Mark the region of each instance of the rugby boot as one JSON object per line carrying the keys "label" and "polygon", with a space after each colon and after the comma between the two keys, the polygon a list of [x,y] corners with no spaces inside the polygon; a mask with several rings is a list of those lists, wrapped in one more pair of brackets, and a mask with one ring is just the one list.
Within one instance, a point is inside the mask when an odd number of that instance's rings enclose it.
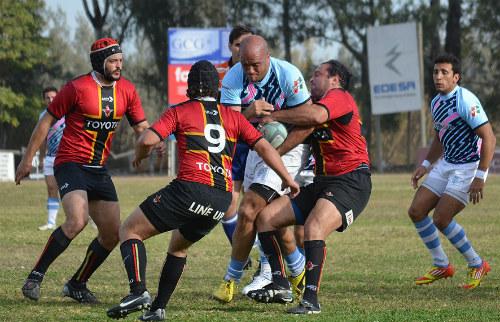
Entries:
{"label": "rugby boot", "polygon": [[126,296],[121,300],[119,304],[107,310],[107,316],[114,319],[118,319],[126,317],[128,314],[145,309],[149,309],[151,305],[151,297],[147,290],[142,293],[138,295],[130,293],[130,294]]}
{"label": "rugby boot", "polygon": [[231,302],[234,296],[235,282],[231,280],[226,281],[224,280],[215,291],[212,296],[217,300],[224,303],[228,303]]}
{"label": "rugby boot", "polygon": [[454,267],[450,264],[446,267],[440,267],[434,266],[426,273],[422,276],[417,278],[415,281],[416,285],[419,285],[430,284],[436,281],[444,278],[445,279],[453,276],[455,272],[455,271]]}
{"label": "rugby boot", "polygon": [[22,288],[22,292],[25,297],[30,299],[36,301],[40,298],[40,289],[41,281],[34,279],[27,278]]}
{"label": "rugby boot", "polygon": [[87,288],[85,284],[80,285],[76,286],[71,283],[69,280],[64,286],[62,292],[63,296],[71,298],[80,303],[85,304],[98,304],[99,302],[93,293]]}
{"label": "rugby boot", "polygon": [[251,291],[255,290],[260,289],[272,283],[272,279],[271,272],[269,271],[263,270],[262,271],[261,266],[259,261],[259,266],[252,278],[252,282],[251,282],[242,289],[242,295],[246,295]]}
{"label": "rugby boot", "polygon": [[291,285],[294,295],[296,299],[299,299],[301,295],[302,295],[305,287],[305,268],[300,274],[294,277],[289,275],[288,279]]}
{"label": "rugby boot", "polygon": [[159,308],[155,310],[154,311],[150,310],[145,311],[142,316],[141,315],[138,319],[141,321],[164,321],[165,319],[165,310],[160,308]]}
{"label": "rugby boot", "polygon": [[468,280],[462,287],[466,289],[473,289],[480,285],[480,284],[482,280],[491,270],[489,263],[483,260],[483,261],[480,267],[476,268],[473,267],[469,267],[467,277],[468,275]]}
{"label": "rugby boot", "polygon": [[291,308],[287,310],[287,313],[294,314],[317,314],[321,313],[321,309],[319,303],[318,306],[317,306],[305,300],[301,300],[298,306]]}
{"label": "rugby boot", "polygon": [[265,303],[280,303],[284,304],[291,303],[293,300],[292,292],[290,288],[286,288],[276,284],[272,283],[263,288],[255,290],[248,292],[247,296],[254,300],[258,302]]}

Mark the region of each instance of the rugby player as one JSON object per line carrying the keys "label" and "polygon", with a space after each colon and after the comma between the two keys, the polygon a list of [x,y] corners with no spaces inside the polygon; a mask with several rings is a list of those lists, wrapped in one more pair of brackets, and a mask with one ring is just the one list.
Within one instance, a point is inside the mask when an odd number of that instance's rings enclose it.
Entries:
{"label": "rugby player", "polygon": [[116,190],[106,167],[106,162],[109,155],[113,136],[124,115],[137,134],[149,127],[144,114],[140,99],[133,84],[121,76],[123,64],[123,56],[121,46],[112,38],[103,38],[95,41],[91,46],[90,55],[93,70],[89,73],[75,78],[66,84],[48,107],[47,112],[42,116],[32,134],[26,152],[17,168],[15,181],[18,185],[23,178],[29,175],[33,156],[47,136],[50,128],[56,121],[65,117],[66,126],[58,149],[54,164],[55,176],[66,217],[65,222],[52,233],[38,260],[28,276],[22,288],[23,296],[33,300],[38,300],[40,296],[40,286],[51,263],[64,252],[71,242],[87,225],[90,216],[98,227],[98,235],[90,244],[82,264],[68,282],[64,285],[63,294],[81,303],[95,303],[99,301],[87,287],[87,281],[108,256],[119,241],[120,211]]}
{"label": "rugby player", "polygon": [[[496,139],[486,114],[479,100],[473,93],[459,85],[461,77],[461,64],[458,58],[450,54],[444,54],[437,57],[434,62],[433,75],[434,85],[439,94],[431,101],[430,110],[434,124],[435,136],[425,160],[416,168],[410,180],[415,190],[418,185],[418,181],[428,173],[426,178],[416,192],[408,213],[419,235],[432,257],[433,263],[432,268],[422,276],[416,279],[416,285],[429,284],[444,278],[452,277],[455,271],[442,247],[438,231],[442,233],[463,256],[468,264],[467,280],[462,286],[466,289],[472,289],[478,286],[490,269],[489,263],[476,252],[461,225],[453,218],[460,213],[470,201],[476,205],[483,197],[483,191],[496,143]],[[428,215],[434,209],[432,220]]]}
{"label": "rugby player", "polygon": [[[223,80],[221,94],[221,104],[240,110],[243,115],[257,126],[260,117],[270,114],[272,110],[291,109],[303,105],[310,105],[310,96],[301,72],[290,63],[271,57],[267,43],[261,36],[253,35],[242,40],[240,51],[240,62],[231,68]],[[237,225],[233,235],[233,240],[231,258],[222,282],[213,294],[215,299],[226,303],[232,301],[234,295],[235,283],[239,282],[256,236],[255,219],[260,211],[271,201],[287,191],[281,189],[281,180],[273,170],[263,163],[260,156],[252,151],[248,154],[243,183],[245,194],[239,206]],[[295,290],[299,292],[304,273],[304,257],[296,247],[292,232],[284,228],[280,239]],[[296,179],[309,157],[309,144],[300,144],[282,157],[289,173]],[[261,274],[267,275],[251,286],[263,287],[271,282],[271,274],[270,269],[266,271],[261,269]],[[246,287],[243,291],[251,291]]]}
{"label": "rugby player", "polygon": [[371,193],[371,184],[370,165],[366,142],[361,133],[361,125],[358,108],[352,96],[348,91],[351,75],[348,69],[337,60],[330,60],[317,67],[310,80],[313,105],[275,111],[263,122],[279,121],[309,128],[309,133],[291,132],[285,141],[277,150],[288,149],[294,145],[295,139],[299,142],[312,133],[311,140],[315,162],[315,173],[314,182],[306,186],[295,199],[285,196],[276,199],[263,210],[257,218],[258,237],[272,268],[273,283],[262,289],[249,292],[248,296],[259,302],[270,302],[289,303],[293,301],[292,292],[284,270],[283,260],[277,240],[279,229],[293,224],[304,226],[304,245],[306,261],[305,268],[305,288],[302,299],[297,306],[287,310],[291,314],[309,314],[321,312],[318,295],[326,254],[325,239],[334,231],[345,231],[360,214],[367,204]]}
{"label": "rugby player", "polygon": [[[55,229],[56,225],[57,216],[59,208],[59,198],[57,182],[54,176],[54,171],[53,166],[58,147],[61,140],[65,125],[64,121],[64,117],[63,117],[52,125],[45,140],[40,149],[41,168],[43,169],[43,172],[47,189],[47,223],[37,228],[42,231]],[[55,87],[51,86],[45,88],[42,93],[42,94],[47,108],[56,96],[58,91]],[[45,108],[40,114],[39,119],[47,112]]]}
{"label": "rugby player", "polygon": [[[130,294],[123,298],[120,303],[106,311],[109,317],[118,319],[138,310],[149,308],[139,319],[143,321],[157,321],[165,319],[165,308],[180,278],[186,263],[187,249],[210,232],[223,217],[230,204],[232,187],[231,166],[237,140],[242,140],[248,143],[278,175],[284,188],[289,187],[293,197],[299,192],[299,186],[288,173],[278,153],[241,114],[218,104],[216,100],[218,93],[218,74],[214,66],[208,61],[199,61],[192,66],[188,76],[188,87],[187,94],[189,100],[166,110],[158,120],[140,138],[136,146],[135,167],[148,155],[152,147],[173,133],[177,136],[180,167],[178,177],[162,189],[148,197],[126,220],[120,228],[121,253],[128,276],[130,288]],[[146,287],[146,251],[143,240],[167,231],[173,231],[160,279],[156,299],[151,303],[151,297]]]}

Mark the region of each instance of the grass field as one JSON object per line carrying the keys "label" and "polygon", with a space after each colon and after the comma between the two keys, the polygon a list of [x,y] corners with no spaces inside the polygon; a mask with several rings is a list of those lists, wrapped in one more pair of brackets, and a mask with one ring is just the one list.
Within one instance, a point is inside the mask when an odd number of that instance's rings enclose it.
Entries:
{"label": "grass field", "polygon": [[[328,251],[320,294],[322,313],[318,316],[296,317],[283,314],[285,307],[277,304],[256,304],[240,295],[229,305],[220,304],[211,299],[211,293],[221,280],[229,258],[230,248],[221,227],[217,227],[211,234],[190,249],[187,267],[167,309],[167,319],[173,321],[448,321],[500,321],[500,217],[499,213],[500,177],[492,175],[488,178],[485,199],[477,206],[469,206],[458,218],[477,251],[491,263],[492,271],[479,288],[471,291],[463,290],[457,286],[465,279],[466,265],[464,260],[446,240],[443,244],[452,262],[458,268],[455,277],[429,286],[416,287],[412,280],[430,267],[430,258],[405,213],[414,192],[409,185],[409,174],[401,175],[374,175],[373,180],[373,191],[370,203],[362,215],[346,233],[334,233],[327,241]],[[36,229],[46,220],[45,201],[45,187],[42,181],[27,181],[16,187],[13,183],[0,183],[0,321],[106,321],[106,308],[117,303],[128,291],[126,274],[122,264],[119,251],[115,250],[90,280],[89,286],[103,303],[96,306],[83,306],[61,296],[62,286],[80,264],[89,243],[97,233],[89,226],[74,240],[66,252],[55,261],[49,270],[42,286],[42,297],[37,303],[24,299],[20,290],[24,280],[45,244],[50,232],[41,232]],[[166,184],[166,177],[150,177],[114,178],[124,219],[146,196]],[[170,234],[163,234],[145,242],[148,252],[148,288],[155,295],[159,272],[165,256]],[[251,273],[246,273],[243,284],[250,279]],[[137,315],[131,315],[125,321],[133,321]],[[62,223],[63,217],[61,213],[57,222]],[[256,251],[251,254],[256,259]]]}

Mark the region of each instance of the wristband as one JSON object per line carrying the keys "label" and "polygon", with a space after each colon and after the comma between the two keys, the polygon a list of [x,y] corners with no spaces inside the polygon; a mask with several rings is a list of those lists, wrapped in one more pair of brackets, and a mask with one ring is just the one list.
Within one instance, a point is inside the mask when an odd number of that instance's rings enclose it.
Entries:
{"label": "wristband", "polygon": [[481,179],[485,182],[488,174],[488,169],[485,171],[478,169],[477,168],[475,175],[475,177]]}
{"label": "wristband", "polygon": [[431,164],[429,160],[425,160],[421,163],[421,167],[422,166],[427,169],[431,166]]}

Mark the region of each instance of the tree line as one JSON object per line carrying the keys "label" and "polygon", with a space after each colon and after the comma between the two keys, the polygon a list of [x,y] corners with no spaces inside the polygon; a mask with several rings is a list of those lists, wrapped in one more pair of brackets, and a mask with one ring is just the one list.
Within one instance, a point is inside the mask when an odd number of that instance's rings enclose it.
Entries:
{"label": "tree line", "polygon": [[[500,2],[491,0],[429,0],[425,1],[357,0],[310,0],[306,2],[295,0],[194,0],[190,1],[172,0],[82,0],[83,11],[77,19],[77,28],[72,38],[62,11],[49,11],[42,0],[28,0],[18,1],[0,0],[0,149],[18,149],[26,143],[42,108],[41,89],[50,83],[60,86],[72,78],[90,70],[88,55],[89,47],[94,39],[110,35],[134,50],[132,55],[125,52],[125,76],[135,83],[141,95],[149,119],[153,119],[165,108],[167,88],[167,28],[172,27],[229,27],[240,23],[251,26],[270,41],[274,55],[297,64],[307,79],[314,67],[312,53],[334,45],[341,49],[327,56],[343,61],[352,68],[355,81],[354,94],[360,106],[365,134],[371,148],[374,144],[368,78],[367,43],[367,30],[369,26],[415,21],[422,23],[424,56],[425,94],[428,101],[435,95],[432,79],[432,61],[437,54],[444,51],[453,53],[463,60],[463,84],[478,95],[494,124],[500,122],[500,114],[495,107],[500,95],[493,85],[499,77],[500,45],[500,20],[492,18],[492,13],[500,12]],[[418,135],[408,138],[401,134],[419,131],[417,117],[410,114],[383,115],[382,120],[384,151],[392,163],[401,164],[408,162],[400,152],[398,145],[417,144]],[[133,136],[118,134],[115,139],[121,141],[112,148],[117,152],[131,148]],[[128,132],[128,127],[124,126],[117,131]],[[426,131],[432,131],[429,123]]]}

